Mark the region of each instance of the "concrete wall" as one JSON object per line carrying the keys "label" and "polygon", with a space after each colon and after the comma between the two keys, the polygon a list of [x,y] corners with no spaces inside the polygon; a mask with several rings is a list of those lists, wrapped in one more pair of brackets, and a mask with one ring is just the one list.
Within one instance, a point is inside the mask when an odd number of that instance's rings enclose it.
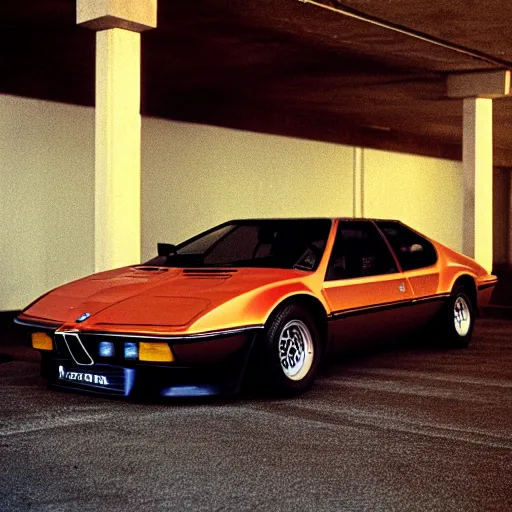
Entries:
{"label": "concrete wall", "polygon": [[392,153],[374,150],[364,150],[365,216],[399,219],[412,227],[458,251],[462,250],[463,194],[462,171],[462,163],[458,162],[405,154]]}
{"label": "concrete wall", "polygon": [[94,114],[93,109],[5,96],[0,96],[0,311],[21,308],[48,289],[92,272],[94,253],[94,178],[93,172],[94,152]]}
{"label": "concrete wall", "polygon": [[143,203],[142,214],[142,260],[154,257],[157,241],[179,242],[200,231],[232,218],[324,216],[349,216],[352,212],[352,148],[333,144],[301,140],[283,137],[152,119],[143,121],[142,188]]}
{"label": "concrete wall", "polygon": [[[157,241],[178,242],[203,229],[234,217],[352,216],[353,147],[153,119],[142,119],[142,259],[153,257]],[[0,96],[0,241],[0,311],[21,308],[48,289],[92,272],[94,265],[94,109],[4,96]],[[460,162],[364,150],[365,216],[399,218],[457,250],[461,249],[462,202]]]}

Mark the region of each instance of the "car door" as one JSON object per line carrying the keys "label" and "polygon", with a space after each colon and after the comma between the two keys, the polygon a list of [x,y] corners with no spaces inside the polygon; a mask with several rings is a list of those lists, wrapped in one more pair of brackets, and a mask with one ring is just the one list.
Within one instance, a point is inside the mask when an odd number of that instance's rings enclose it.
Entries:
{"label": "car door", "polygon": [[446,302],[447,294],[439,292],[440,270],[436,249],[430,241],[415,231],[398,221],[386,221],[382,220],[375,223],[390,245],[409,284],[415,297],[414,306],[410,311],[409,317],[415,320],[416,325],[420,326],[433,319]]}
{"label": "car door", "polygon": [[438,293],[439,279],[439,267],[437,264],[437,254],[433,244],[418,233],[397,221],[385,221],[383,220],[374,222],[384,235],[393,250],[404,273],[412,287],[417,299],[431,297]]}
{"label": "car door", "polygon": [[412,303],[413,293],[407,279],[400,271],[395,257],[381,233],[372,221],[362,220],[339,220],[336,235],[323,286],[323,294],[330,308],[329,323],[329,336],[332,348],[359,346],[364,342],[376,342],[394,337],[402,333],[409,323],[403,309]]}

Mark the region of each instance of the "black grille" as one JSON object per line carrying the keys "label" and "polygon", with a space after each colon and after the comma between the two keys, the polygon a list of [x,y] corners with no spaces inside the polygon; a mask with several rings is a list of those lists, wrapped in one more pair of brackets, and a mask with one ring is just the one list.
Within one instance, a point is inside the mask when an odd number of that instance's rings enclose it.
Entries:
{"label": "black grille", "polygon": [[55,342],[58,354],[68,357],[71,356],[71,359],[79,365],[88,366],[94,364],[94,361],[91,356],[89,351],[85,347],[77,333],[55,333]]}
{"label": "black grille", "polygon": [[[87,353],[95,364],[121,364],[126,367],[132,367],[137,363],[137,359],[124,359],[124,343],[129,341],[134,342],[139,341],[132,338],[120,336],[105,336],[79,332],[79,337],[81,344],[75,352],[75,343],[69,343],[69,336],[67,345],[64,338],[64,333],[56,333],[54,338],[57,355],[60,358],[65,358],[75,363],[75,361],[80,365],[91,365],[90,360],[86,359]],[[103,341],[107,341],[114,344],[114,355],[111,357],[102,357],[99,352],[99,343]],[[83,357],[85,348],[85,357],[77,360],[77,354],[81,349]]]}

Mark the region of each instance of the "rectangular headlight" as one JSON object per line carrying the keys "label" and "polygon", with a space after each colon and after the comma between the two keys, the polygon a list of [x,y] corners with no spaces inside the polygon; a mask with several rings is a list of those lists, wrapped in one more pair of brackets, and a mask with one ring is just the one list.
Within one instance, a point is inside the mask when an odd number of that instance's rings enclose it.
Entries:
{"label": "rectangular headlight", "polygon": [[165,362],[174,362],[174,357],[172,353],[168,344],[164,342],[140,342],[139,351],[140,349],[139,358],[140,361]]}
{"label": "rectangular headlight", "polygon": [[138,347],[136,342],[125,342],[124,345],[124,355],[125,359],[137,359],[138,355]]}
{"label": "rectangular headlight", "polygon": [[99,350],[99,356],[102,357],[113,357],[115,353],[114,344],[111,342],[105,341],[103,341],[99,343],[98,352]]}
{"label": "rectangular headlight", "polygon": [[43,332],[34,332],[31,336],[32,345],[34,349],[43,350],[47,350],[51,351],[53,349],[53,345],[52,338],[47,334]]}

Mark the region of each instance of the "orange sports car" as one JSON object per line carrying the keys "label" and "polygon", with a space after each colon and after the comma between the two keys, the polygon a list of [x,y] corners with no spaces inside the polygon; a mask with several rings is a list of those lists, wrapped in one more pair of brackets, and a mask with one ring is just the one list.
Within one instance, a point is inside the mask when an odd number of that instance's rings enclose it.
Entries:
{"label": "orange sports car", "polygon": [[24,309],[15,321],[30,330],[33,347],[41,352],[42,372],[52,386],[111,395],[130,396],[141,390],[166,397],[229,394],[238,391],[247,373],[273,393],[294,394],[305,391],[312,383],[325,353],[356,343],[394,338],[428,326],[430,333],[447,346],[467,347],[480,306],[488,301],[497,279],[473,260],[427,238],[396,220],[341,219],[266,219],[229,221],[206,231],[178,245],[158,244],[158,256],[146,263],[95,274],[54,289]]}

